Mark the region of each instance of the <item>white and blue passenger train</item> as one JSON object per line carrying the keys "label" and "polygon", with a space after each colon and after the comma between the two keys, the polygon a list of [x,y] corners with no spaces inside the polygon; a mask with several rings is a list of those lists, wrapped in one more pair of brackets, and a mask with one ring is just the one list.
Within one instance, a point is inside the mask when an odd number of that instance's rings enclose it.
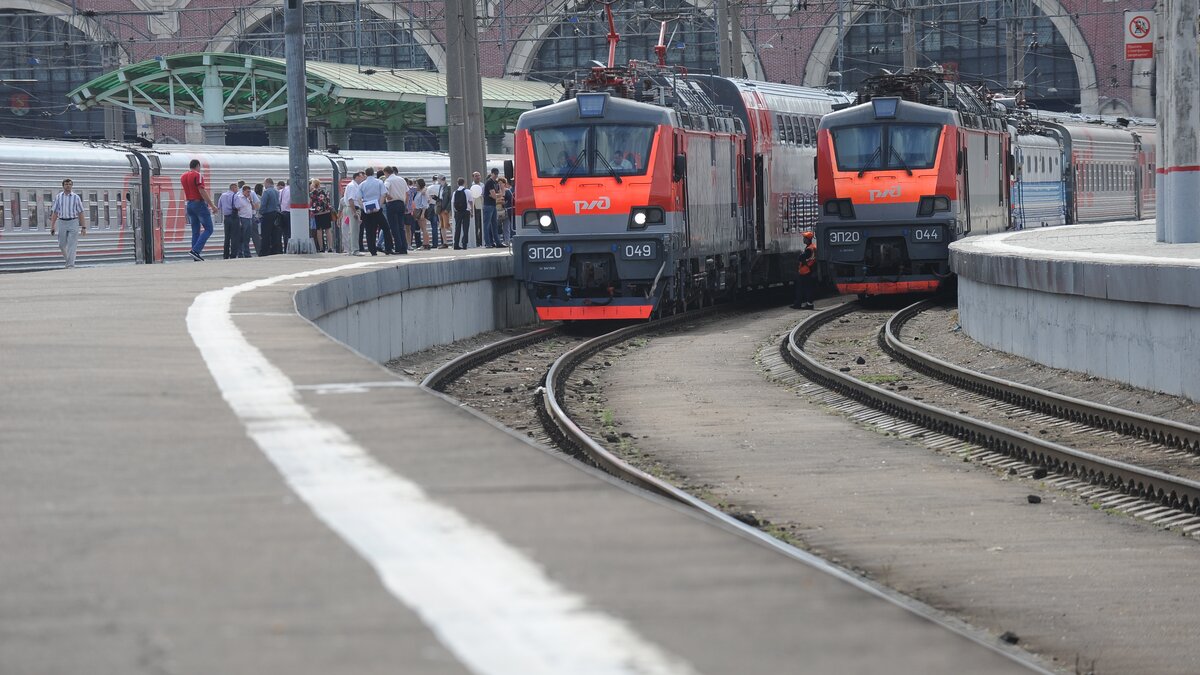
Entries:
{"label": "white and blue passenger train", "polygon": [[[78,142],[0,139],[0,271],[36,270],[63,266],[56,239],[49,234],[50,207],[63,179],[70,177],[84,204],[88,233],[80,239],[77,257],[78,265],[186,260],[192,239],[179,180],[192,158],[200,160],[203,176],[215,199],[231,183],[243,180],[253,185],[267,178],[286,179],[290,168],[287,148],[166,145],[143,148],[134,144],[107,142]],[[443,153],[350,151],[335,154],[313,151],[309,153],[309,177],[319,179],[337,205],[342,189],[354,171],[393,164],[405,177],[422,178],[450,174],[449,156]],[[220,252],[225,237],[220,217],[205,250]],[[502,166],[502,157],[489,158],[488,166]]]}
{"label": "white and blue passenger train", "polygon": [[1036,119],[1027,119],[1011,129],[1014,138],[1013,151],[1012,225],[1016,229],[1078,223],[1154,218],[1156,191],[1156,129],[1152,121],[1122,119],[1118,121],[1080,116],[1043,115]]}

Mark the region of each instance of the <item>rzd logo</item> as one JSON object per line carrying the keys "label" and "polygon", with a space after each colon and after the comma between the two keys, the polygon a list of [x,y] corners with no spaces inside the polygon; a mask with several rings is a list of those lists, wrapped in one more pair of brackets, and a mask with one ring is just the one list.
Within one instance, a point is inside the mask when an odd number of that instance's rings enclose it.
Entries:
{"label": "rzd logo", "polygon": [[890,189],[880,190],[873,189],[869,191],[869,201],[873,202],[880,198],[897,197],[897,198],[901,196],[901,187],[898,185]]}
{"label": "rzd logo", "polygon": [[606,197],[602,197],[592,201],[574,201],[573,203],[576,215],[585,211],[594,210],[608,210],[611,206],[610,198]]}

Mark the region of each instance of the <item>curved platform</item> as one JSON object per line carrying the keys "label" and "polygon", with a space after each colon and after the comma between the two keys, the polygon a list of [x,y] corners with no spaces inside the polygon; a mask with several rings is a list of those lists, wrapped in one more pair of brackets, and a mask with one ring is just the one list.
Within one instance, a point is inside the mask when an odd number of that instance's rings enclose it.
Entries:
{"label": "curved platform", "polygon": [[[506,673],[994,673],[1024,671],[1027,664],[820,571],[806,567],[683,510],[542,449],[334,341],[297,312],[296,305],[352,335],[366,329],[379,355],[397,347],[376,334],[396,324],[375,311],[417,311],[387,295],[409,288],[400,278],[479,284],[447,265],[492,269],[471,253],[372,259],[314,256],[68,270],[5,277],[0,289],[0,358],[5,384],[0,390],[0,589],[0,659],[5,672]],[[455,299],[467,290],[459,287],[439,303],[420,301],[421,312],[464,313],[499,304],[492,298]]]}
{"label": "curved platform", "polygon": [[1141,387],[1200,400],[1200,306],[1200,244],[1157,244],[1154,220],[1037,229],[971,238],[951,244],[951,265],[959,280],[959,310],[962,329],[981,343],[1052,366],[1079,371]]}

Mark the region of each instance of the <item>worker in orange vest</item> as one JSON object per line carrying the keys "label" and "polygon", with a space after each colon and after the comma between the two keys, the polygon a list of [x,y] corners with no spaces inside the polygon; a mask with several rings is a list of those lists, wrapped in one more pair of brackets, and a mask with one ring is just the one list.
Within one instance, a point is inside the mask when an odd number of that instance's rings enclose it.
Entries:
{"label": "worker in orange vest", "polygon": [[816,276],[813,272],[816,262],[817,247],[814,241],[814,234],[806,231],[803,235],[806,249],[801,253],[797,272],[798,276],[795,286],[795,292],[794,301],[790,308],[797,309],[814,309],[814,288],[816,281]]}

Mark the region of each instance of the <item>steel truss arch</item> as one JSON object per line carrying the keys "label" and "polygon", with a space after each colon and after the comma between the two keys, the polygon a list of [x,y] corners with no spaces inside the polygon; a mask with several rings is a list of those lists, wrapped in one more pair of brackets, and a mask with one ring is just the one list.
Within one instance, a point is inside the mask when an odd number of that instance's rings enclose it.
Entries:
{"label": "steel truss arch", "polygon": [[[1080,95],[1080,112],[1095,114],[1099,106],[1099,94],[1095,60],[1079,26],[1071,13],[1057,0],[1031,0],[1050,22],[1065,42],[1075,65]],[[827,85],[830,72],[834,71],[838,45],[837,10],[829,15],[814,44],[805,67],[804,84],[808,86],[822,87]],[[879,8],[872,4],[856,4],[850,0],[846,0],[847,10],[844,14],[843,40],[861,16],[868,12],[875,11]]]}
{"label": "steel truss arch", "polygon": [[[547,16],[555,17],[556,21],[532,22],[512,41],[514,45],[509,54],[505,67],[505,77],[510,77],[513,72],[527,76],[548,36],[574,13],[582,13],[588,6],[591,0],[558,0],[544,10]],[[766,74],[759,55],[755,52],[751,35],[743,29],[741,38],[742,50],[740,61],[750,79],[766,79]],[[716,9],[714,0],[683,0],[710,18],[715,18]]]}
{"label": "steel truss arch", "polygon": [[[402,7],[399,3],[364,1],[361,6],[364,11],[369,11],[381,19],[405,25],[412,23],[411,35],[419,47],[423,49],[439,72],[444,72],[446,67],[446,56],[442,41],[423,20]],[[242,18],[234,17],[209,40],[207,51],[233,53],[239,42],[274,14],[283,11],[278,0],[258,0],[244,7]],[[353,0],[317,0],[321,3],[353,5]],[[398,15],[392,18],[389,13]]]}
{"label": "steel truss arch", "polygon": [[[77,106],[86,107],[107,104],[165,119],[212,122],[254,119],[286,108],[286,69],[281,61],[239,55],[181,54],[133,64],[85,84],[69,94]],[[309,77],[307,99],[312,102],[334,90],[331,82]]]}
{"label": "steel truss arch", "polygon": [[[238,120],[278,119],[286,117],[286,62],[280,58],[222,53],[177,54],[129,65],[91,80],[69,93],[72,102],[84,109],[107,103],[150,116],[216,125]],[[310,121],[339,121],[339,125],[384,125],[393,130],[407,126],[425,127],[426,104],[431,97],[446,97],[445,75],[436,72],[391,70],[359,72],[354,64],[308,61],[306,75],[307,97]],[[536,102],[558,99],[562,91],[556,86],[540,82],[483,78],[483,107],[487,128],[500,131],[512,128],[521,112],[533,108]]]}

